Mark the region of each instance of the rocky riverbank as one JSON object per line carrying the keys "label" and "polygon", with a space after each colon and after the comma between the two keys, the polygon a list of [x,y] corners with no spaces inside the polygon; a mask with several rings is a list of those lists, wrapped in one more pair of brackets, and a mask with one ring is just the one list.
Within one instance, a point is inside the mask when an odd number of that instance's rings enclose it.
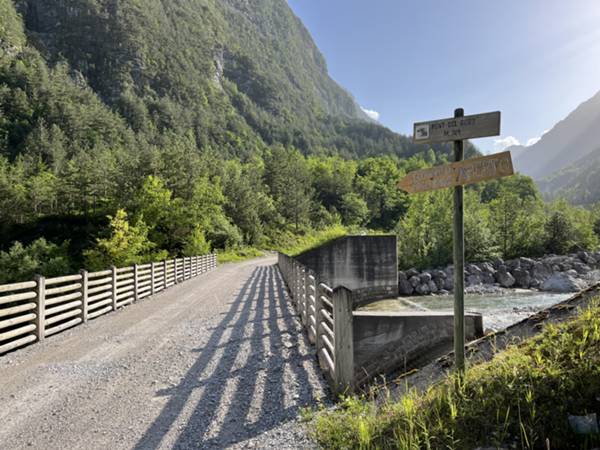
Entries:
{"label": "rocky riverbank", "polygon": [[[561,256],[549,255],[539,258],[519,258],[505,261],[498,259],[487,262],[469,264],[465,265],[465,282],[466,292],[479,294],[494,293],[501,293],[508,289],[512,290],[517,288],[562,293],[580,291],[600,281],[600,252],[593,253],[581,251],[579,253]],[[440,294],[448,294],[452,292],[454,287],[454,267],[450,265],[444,268],[420,270],[414,269],[399,272],[398,283],[400,296]]]}

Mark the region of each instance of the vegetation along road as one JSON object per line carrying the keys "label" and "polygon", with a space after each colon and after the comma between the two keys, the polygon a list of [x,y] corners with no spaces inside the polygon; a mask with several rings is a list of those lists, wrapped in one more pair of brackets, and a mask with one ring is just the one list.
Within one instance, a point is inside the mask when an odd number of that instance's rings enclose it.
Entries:
{"label": "vegetation along road", "polygon": [[0,358],[0,424],[1,448],[87,449],[226,448],[286,448],[306,447],[308,443],[296,420],[301,408],[324,396],[324,383],[286,295],[274,259],[269,257],[242,263],[224,265],[212,272],[176,286],[168,291],[31,347]]}

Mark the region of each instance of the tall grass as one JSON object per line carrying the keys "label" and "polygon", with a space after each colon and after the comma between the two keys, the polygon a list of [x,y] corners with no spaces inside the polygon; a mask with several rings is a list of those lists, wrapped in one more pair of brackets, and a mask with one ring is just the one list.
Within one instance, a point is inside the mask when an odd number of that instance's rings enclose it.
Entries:
{"label": "tall grass", "polygon": [[568,423],[568,416],[600,412],[600,309],[595,306],[581,312],[574,320],[559,326],[548,325],[539,336],[499,354],[491,361],[470,368],[463,378],[452,376],[422,393],[412,391],[397,401],[388,400],[378,407],[366,398],[346,397],[336,410],[319,412],[315,419],[315,438],[324,449],[360,448],[435,449],[461,448],[469,449],[484,446],[526,449],[545,448],[547,438],[552,449],[591,448],[600,444],[600,435],[579,436],[573,433]]}

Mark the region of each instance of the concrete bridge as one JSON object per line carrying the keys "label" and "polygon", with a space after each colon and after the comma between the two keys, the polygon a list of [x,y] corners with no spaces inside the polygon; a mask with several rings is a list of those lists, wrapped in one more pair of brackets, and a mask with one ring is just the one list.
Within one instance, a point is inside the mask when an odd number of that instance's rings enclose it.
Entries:
{"label": "concrete bridge", "polygon": [[313,405],[327,394],[326,384],[286,293],[273,257],[237,264],[225,265],[205,274],[174,286],[162,293],[33,345],[0,357],[0,449],[36,448],[45,449],[270,448],[297,448],[309,445],[296,420],[303,406]]}

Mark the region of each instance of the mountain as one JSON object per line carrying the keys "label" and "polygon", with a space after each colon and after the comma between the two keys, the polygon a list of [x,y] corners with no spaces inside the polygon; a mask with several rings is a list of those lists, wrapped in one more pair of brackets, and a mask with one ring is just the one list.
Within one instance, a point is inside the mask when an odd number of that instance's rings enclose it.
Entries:
{"label": "mountain", "polygon": [[549,177],[556,177],[556,173],[567,168],[572,165],[581,165],[585,158],[600,147],[600,92],[593,97],[579,106],[563,120],[558,123],[535,144],[528,147],[516,146],[508,149],[512,151],[516,169],[520,172],[539,180]]}
{"label": "mountain", "polygon": [[587,205],[600,202],[600,141],[596,149],[574,163],[537,182],[540,189],[545,196],[550,199],[561,197],[574,204]]}
{"label": "mountain", "polygon": [[[192,136],[200,149],[210,148],[218,150],[224,157],[248,157],[257,150],[276,143],[300,149],[303,153],[338,154],[348,157],[360,157],[382,154],[409,156],[428,148],[413,145],[407,137],[396,134],[368,119],[351,95],[329,77],[325,60],[306,29],[284,0],[126,0],[15,0],[13,4],[22,17],[28,52],[37,52],[49,69],[61,67],[74,84],[93,93],[132,130],[152,143],[165,133]],[[13,139],[9,154],[20,153],[24,147],[24,140]],[[449,153],[449,146],[433,146],[437,152]],[[12,9],[10,0],[0,0],[5,10]],[[5,16],[12,21],[19,20],[9,13]]]}

